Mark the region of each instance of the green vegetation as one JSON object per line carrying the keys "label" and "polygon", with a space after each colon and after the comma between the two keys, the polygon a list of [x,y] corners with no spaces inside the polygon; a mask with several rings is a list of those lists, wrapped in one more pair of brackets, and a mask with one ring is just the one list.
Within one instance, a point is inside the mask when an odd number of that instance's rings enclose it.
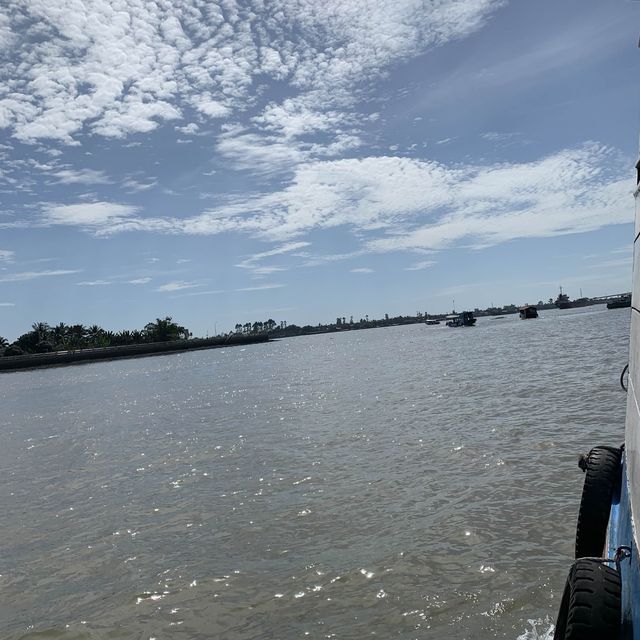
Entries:
{"label": "green vegetation", "polygon": [[257,321],[252,323],[248,322],[244,324],[239,323],[235,325],[235,333],[240,334],[248,334],[269,333],[276,329],[279,325],[272,319],[265,321]]}
{"label": "green vegetation", "polygon": [[4,338],[0,337],[0,349],[4,349],[3,355],[7,356],[58,351],[68,351],[84,349],[171,341],[188,339],[191,335],[188,329],[174,322],[170,316],[163,319],[158,318],[153,322],[146,324],[142,330],[124,331],[116,333],[105,330],[97,325],[86,327],[82,324],[68,325],[61,323],[53,327],[46,323],[41,322],[33,324],[30,331],[21,335],[12,345]]}
{"label": "green vegetation", "polygon": [[270,338],[282,338],[322,333],[328,333],[409,324],[425,322],[426,315],[418,311],[415,316],[400,316],[390,317],[387,313],[382,319],[370,319],[368,315],[355,321],[352,315],[347,321],[346,317],[338,317],[335,323],[299,326],[282,321],[278,323],[273,320],[249,322],[243,324],[239,323],[234,326],[236,335],[252,335],[265,334]]}

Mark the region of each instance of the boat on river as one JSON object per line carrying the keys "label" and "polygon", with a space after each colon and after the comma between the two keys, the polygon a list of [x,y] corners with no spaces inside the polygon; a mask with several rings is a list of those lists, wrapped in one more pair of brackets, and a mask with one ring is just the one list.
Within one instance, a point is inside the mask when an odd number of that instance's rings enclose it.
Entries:
{"label": "boat on river", "polygon": [[530,319],[537,318],[538,316],[537,308],[532,305],[524,305],[518,309],[520,319]]}
{"label": "boat on river", "polygon": [[561,309],[566,309],[571,308],[571,302],[568,295],[563,292],[561,286],[559,294],[554,302],[555,306]]}
{"label": "boat on river", "polygon": [[554,303],[557,308],[562,309],[578,308],[588,306],[592,304],[592,302],[589,298],[585,297],[581,297],[575,300],[571,300],[569,296],[565,292],[564,294],[561,286],[560,291]]}
{"label": "boat on river", "polygon": [[[596,444],[590,451],[580,457],[579,466],[585,475],[576,528],[575,557],[566,581],[555,628],[554,640],[640,640],[640,335],[640,311],[630,303],[640,300],[640,279],[635,275],[629,304],[631,309],[629,361],[620,378],[620,383],[627,393],[624,443],[615,440]],[[640,160],[636,166],[636,229],[640,220]],[[637,252],[634,252],[634,272],[638,265]]]}
{"label": "boat on river", "polygon": [[446,316],[447,323],[446,321],[447,326],[452,327],[474,326],[476,322],[476,319],[471,311],[464,311],[459,314],[453,314]]}
{"label": "boat on river", "polygon": [[631,307],[631,294],[627,295],[624,295],[614,300],[610,300],[607,304],[607,309],[627,308]]}

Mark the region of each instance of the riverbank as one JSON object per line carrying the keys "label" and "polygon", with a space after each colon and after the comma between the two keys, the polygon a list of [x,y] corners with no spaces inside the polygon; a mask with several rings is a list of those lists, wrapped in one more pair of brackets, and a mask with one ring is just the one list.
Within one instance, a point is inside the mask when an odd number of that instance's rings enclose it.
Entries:
{"label": "riverbank", "polygon": [[194,350],[243,345],[270,341],[266,334],[252,335],[233,335],[229,336],[208,338],[197,338],[186,340],[177,340],[168,342],[146,343],[130,345],[87,349],[71,351],[61,351],[37,354],[28,354],[16,356],[9,356],[0,358],[0,372],[5,372],[54,366],[60,366],[104,360],[141,357]]}

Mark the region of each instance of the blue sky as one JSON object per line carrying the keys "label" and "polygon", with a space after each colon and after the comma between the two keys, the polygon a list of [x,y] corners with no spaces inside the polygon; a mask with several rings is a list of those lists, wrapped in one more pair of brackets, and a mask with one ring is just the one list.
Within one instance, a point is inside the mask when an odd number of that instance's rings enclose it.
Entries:
{"label": "blue sky", "polygon": [[167,2],[144,0],[10,0],[0,8],[0,334],[12,340],[36,322],[98,324],[112,330],[140,328],[154,318],[169,315],[198,335],[229,330],[238,322],[272,319],[305,324],[338,318],[449,311],[454,298],[459,309],[554,298],[560,284],[571,297],[612,293],[630,289],[634,175],[639,127],[637,78],[640,2],[449,0],[387,2],[368,0],[188,0]]}

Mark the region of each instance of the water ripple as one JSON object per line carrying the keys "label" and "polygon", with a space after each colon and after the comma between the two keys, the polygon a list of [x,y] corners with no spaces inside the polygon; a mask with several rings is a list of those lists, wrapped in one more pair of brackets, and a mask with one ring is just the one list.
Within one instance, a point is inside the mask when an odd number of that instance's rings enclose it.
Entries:
{"label": "water ripple", "polygon": [[498,324],[482,318],[472,331],[420,325],[291,339],[239,349],[214,350],[5,375],[0,395],[5,419],[0,438],[2,563],[0,567],[5,638],[90,638],[293,638],[434,637],[498,637],[537,640],[549,639],[569,563],[582,478],[576,466],[577,455],[595,445],[622,442],[625,398],[616,385],[628,350],[628,312],[591,308],[572,312],[542,312],[538,321],[521,322],[511,317]]}

